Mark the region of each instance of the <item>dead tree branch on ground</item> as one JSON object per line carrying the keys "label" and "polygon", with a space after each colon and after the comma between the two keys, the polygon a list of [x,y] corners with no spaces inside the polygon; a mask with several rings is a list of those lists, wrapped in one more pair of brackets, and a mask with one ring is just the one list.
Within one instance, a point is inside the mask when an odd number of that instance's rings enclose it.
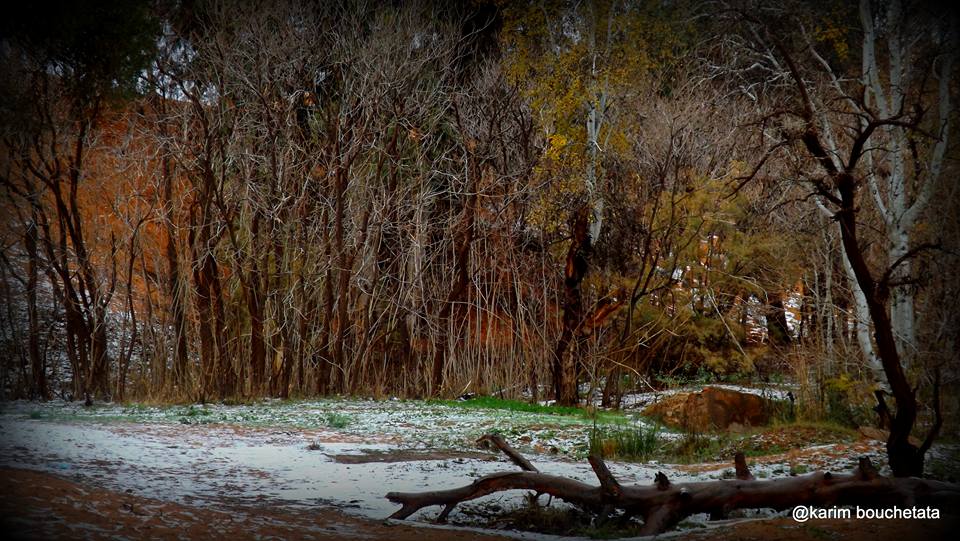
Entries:
{"label": "dead tree branch on ground", "polygon": [[648,535],[667,531],[689,515],[708,513],[713,518],[721,518],[737,508],[769,508],[780,510],[803,506],[934,506],[944,510],[960,502],[960,488],[957,484],[917,478],[895,478],[881,476],[867,458],[862,458],[852,474],[841,475],[825,472],[771,480],[755,480],[748,470],[743,454],[738,453],[736,460],[736,479],[673,484],[663,473],[658,473],[654,484],[647,486],[623,486],[617,481],[599,456],[591,455],[589,461],[600,482],[600,486],[593,486],[573,479],[541,473],[499,436],[487,435],[478,440],[493,443],[526,471],[493,473],[459,488],[415,493],[388,492],[386,498],[403,506],[389,518],[404,519],[423,508],[436,505],[445,506],[437,520],[443,522],[457,504],[497,492],[511,490],[532,490],[539,494],[547,494],[596,513],[605,513],[621,508],[627,516],[640,515],[644,522],[642,533]]}

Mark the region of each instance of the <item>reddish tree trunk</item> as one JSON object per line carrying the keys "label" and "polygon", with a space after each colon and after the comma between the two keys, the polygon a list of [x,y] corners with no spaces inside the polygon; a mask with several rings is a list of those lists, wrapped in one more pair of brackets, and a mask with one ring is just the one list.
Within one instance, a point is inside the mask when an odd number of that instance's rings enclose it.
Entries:
{"label": "reddish tree trunk", "polygon": [[579,351],[578,328],[583,318],[583,310],[581,290],[581,284],[587,273],[591,242],[588,229],[589,209],[583,205],[574,216],[571,244],[568,251],[564,275],[564,311],[562,320],[563,328],[554,353],[552,376],[553,376],[555,401],[562,405],[575,405],[578,401],[577,376],[577,366],[579,362]]}

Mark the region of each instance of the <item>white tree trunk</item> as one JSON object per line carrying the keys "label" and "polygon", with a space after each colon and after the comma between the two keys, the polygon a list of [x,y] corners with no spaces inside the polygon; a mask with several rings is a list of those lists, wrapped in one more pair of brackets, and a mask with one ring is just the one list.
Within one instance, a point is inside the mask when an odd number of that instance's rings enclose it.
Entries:
{"label": "white tree trunk", "polygon": [[[604,207],[604,200],[597,185],[597,173],[599,157],[599,144],[598,140],[602,119],[602,111],[598,111],[596,105],[591,103],[586,123],[587,137],[587,156],[585,184],[590,207],[590,217],[589,232],[591,243],[597,243],[602,228]],[[601,95],[600,101],[602,107],[606,97]]]}
{"label": "white tree trunk", "polygon": [[[891,322],[897,343],[898,350],[905,366],[910,366],[918,351],[916,342],[915,329],[914,296],[912,288],[908,286],[896,286],[891,289],[890,304],[890,310]],[[893,265],[908,252],[910,239],[908,232],[899,228],[890,235],[889,265]],[[911,276],[912,266],[909,261],[902,261],[891,276],[894,282],[906,280]]]}
{"label": "white tree trunk", "polygon": [[[826,323],[824,341],[826,348],[826,354],[827,362],[825,367],[828,374],[833,375],[835,367],[835,350],[834,346],[835,334],[834,324],[835,320],[835,311],[832,292],[833,284],[833,270],[834,262],[832,254],[832,250],[828,248],[826,254],[824,265],[825,274],[824,279],[825,283],[824,285],[825,297],[821,305],[825,308],[822,313],[822,318]],[[824,234],[827,238],[827,245],[832,244],[828,233],[829,229],[825,229]]]}
{"label": "white tree trunk", "polygon": [[842,250],[842,259],[848,282],[850,286],[854,304],[854,316],[856,323],[856,338],[862,352],[866,366],[879,386],[885,390],[889,387],[884,369],[880,360],[875,351],[871,336],[871,320],[867,303],[866,297],[857,280],[852,267],[845,252]]}
{"label": "white tree trunk", "polygon": [[[913,266],[906,256],[913,247],[913,234],[919,215],[926,210],[933,195],[942,185],[939,179],[949,135],[949,115],[951,111],[949,86],[955,47],[947,47],[945,55],[936,62],[933,77],[938,83],[937,124],[933,132],[937,138],[928,152],[913,156],[914,149],[908,144],[907,129],[895,124],[883,126],[880,140],[869,145],[863,160],[869,190],[886,227],[887,263],[891,281],[889,304],[891,322],[902,361],[907,368],[915,361],[919,350],[916,340],[914,288],[908,283],[913,280]],[[902,7],[898,0],[891,0],[884,18],[874,18],[871,0],[860,0],[860,17],[864,32],[862,67],[865,105],[881,120],[901,115],[913,64],[909,55],[913,40],[907,38]],[[885,76],[881,76],[877,55],[879,34],[886,37],[887,64]],[[943,38],[955,46],[956,35],[948,35]],[[861,122],[865,124],[869,115],[863,115]],[[919,159],[920,164],[907,165]]]}
{"label": "white tree trunk", "polygon": [[[601,81],[597,64],[599,57],[609,55],[614,33],[614,17],[615,11],[611,5],[607,13],[607,21],[605,49],[599,52],[597,45],[596,25],[591,25],[591,31],[588,38],[591,56],[591,84],[593,90],[587,104],[589,111],[586,121],[587,159],[585,184],[590,207],[590,217],[589,232],[591,244],[598,242],[603,223],[605,202],[601,191],[598,186],[597,174],[602,150],[599,139],[602,126],[605,120],[608,103],[608,94],[609,76],[604,74]],[[599,14],[594,12],[595,18]]]}

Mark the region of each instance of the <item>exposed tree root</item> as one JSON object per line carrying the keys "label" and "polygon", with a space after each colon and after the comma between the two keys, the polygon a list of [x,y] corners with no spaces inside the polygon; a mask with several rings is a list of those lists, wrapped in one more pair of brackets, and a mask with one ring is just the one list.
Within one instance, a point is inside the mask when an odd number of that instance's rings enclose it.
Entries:
{"label": "exposed tree root", "polygon": [[607,514],[615,509],[622,509],[628,515],[640,515],[644,522],[642,534],[655,534],[669,530],[685,517],[706,512],[714,519],[723,517],[732,510],[746,508],[768,508],[782,510],[804,505],[823,507],[839,505],[858,505],[862,507],[933,506],[945,511],[960,503],[960,485],[917,478],[894,478],[881,476],[867,458],[862,458],[852,474],[836,475],[829,472],[818,472],[806,475],[772,480],[755,480],[748,470],[744,457],[739,452],[735,460],[737,479],[674,484],[662,473],[657,474],[653,486],[623,486],[616,480],[600,457],[591,455],[589,461],[601,485],[593,486],[573,479],[541,473],[499,436],[487,435],[478,440],[493,443],[526,471],[494,473],[459,488],[417,493],[388,493],[386,498],[403,506],[389,518],[404,519],[422,508],[435,505],[445,506],[437,520],[443,522],[457,504],[500,491],[521,489],[549,495],[600,514]]}

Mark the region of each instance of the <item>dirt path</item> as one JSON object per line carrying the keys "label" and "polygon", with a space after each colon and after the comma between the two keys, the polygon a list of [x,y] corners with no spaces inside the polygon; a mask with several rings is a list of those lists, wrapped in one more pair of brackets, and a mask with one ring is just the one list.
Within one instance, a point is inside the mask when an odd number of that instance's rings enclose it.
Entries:
{"label": "dirt path", "polygon": [[319,508],[313,512],[296,514],[264,508],[237,508],[227,511],[181,505],[87,486],[53,475],[24,470],[1,468],[0,473],[0,527],[5,539],[40,540],[69,539],[112,540],[120,538],[133,539],[228,539],[232,541],[252,539],[329,540],[384,539],[403,541],[437,541],[449,539],[472,541],[489,541],[508,538],[462,530],[443,530],[390,524],[349,516],[330,509]]}
{"label": "dirt path", "polygon": [[746,521],[732,525],[709,529],[680,536],[676,539],[706,541],[816,541],[833,540],[856,541],[934,541],[949,539],[956,539],[957,525],[956,517],[937,520],[818,520],[800,524],[789,518],[782,518]]}
{"label": "dirt path", "polygon": [[[508,537],[462,529],[442,529],[387,523],[350,516],[328,508],[318,508],[307,513],[295,513],[264,507],[238,507],[222,510],[182,505],[83,485],[54,475],[19,469],[0,468],[0,527],[6,539],[29,540],[84,539],[94,540],[135,539],[229,539],[233,541],[253,539],[328,540],[354,540],[439,541],[451,539],[470,541],[491,541]],[[930,541],[953,538],[958,525],[955,516],[938,520],[897,521],[893,520],[819,520],[800,524],[788,518],[744,521],[715,527],[668,534],[669,539],[716,541],[757,540],[813,541],[834,540],[875,541]]]}

